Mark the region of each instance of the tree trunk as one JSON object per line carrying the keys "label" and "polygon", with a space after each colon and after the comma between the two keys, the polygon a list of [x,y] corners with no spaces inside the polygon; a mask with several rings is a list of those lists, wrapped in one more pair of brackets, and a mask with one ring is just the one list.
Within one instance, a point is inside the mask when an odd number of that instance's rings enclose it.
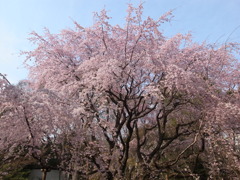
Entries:
{"label": "tree trunk", "polygon": [[165,176],[165,180],[169,180],[168,175],[167,173]]}
{"label": "tree trunk", "polygon": [[48,170],[46,169],[41,169],[42,173],[42,180],[46,180],[46,178]]}
{"label": "tree trunk", "polygon": [[108,171],[104,173],[104,179],[109,180],[113,180],[113,174],[109,171]]}
{"label": "tree trunk", "polygon": [[72,180],[79,180],[79,175],[78,171],[74,171],[72,178]]}

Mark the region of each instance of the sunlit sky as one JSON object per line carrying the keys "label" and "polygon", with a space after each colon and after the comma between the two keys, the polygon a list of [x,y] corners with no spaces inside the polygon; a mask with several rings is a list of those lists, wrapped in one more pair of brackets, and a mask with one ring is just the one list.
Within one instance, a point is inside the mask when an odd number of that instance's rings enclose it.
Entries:
{"label": "sunlit sky", "polygon": [[[33,49],[32,45],[27,39],[31,31],[35,31],[42,35],[45,26],[53,33],[59,33],[61,29],[74,27],[73,20],[74,20],[84,27],[91,26],[93,22],[93,12],[99,11],[104,8],[107,10],[112,18],[110,23],[117,24],[123,24],[126,13],[127,3],[137,4],[141,1],[135,0],[130,1],[128,0],[0,0],[0,73],[4,73],[12,83],[16,83],[20,80],[27,78],[27,71],[23,65],[24,57],[19,55],[20,51],[25,51]],[[177,33],[185,33],[192,32],[195,41],[201,42],[205,40],[210,43],[230,41],[235,41],[240,42],[240,0],[144,0],[144,17],[150,16],[156,19],[164,13],[170,10],[173,10],[174,17],[170,23],[164,25],[162,28],[166,36],[168,37]]]}

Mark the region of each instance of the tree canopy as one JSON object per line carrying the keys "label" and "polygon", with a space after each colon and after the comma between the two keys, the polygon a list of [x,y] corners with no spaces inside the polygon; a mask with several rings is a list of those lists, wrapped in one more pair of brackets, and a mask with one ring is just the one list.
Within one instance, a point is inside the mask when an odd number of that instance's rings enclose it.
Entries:
{"label": "tree canopy", "polygon": [[148,179],[152,178],[165,179],[183,178],[196,179],[232,178],[240,176],[239,146],[240,106],[239,96],[240,70],[239,61],[234,54],[239,52],[239,44],[231,42],[220,45],[193,42],[190,34],[177,34],[170,38],[165,37],[160,30],[160,25],[171,20],[172,12],[168,12],[155,21],[152,17],[142,18],[143,8],[141,4],[137,7],[129,5],[124,26],[109,24],[109,18],[105,10],[94,14],[95,22],[91,27],[82,27],[75,21],[75,29],[64,29],[58,34],[52,34],[46,28],[44,36],[33,32],[30,40],[37,46],[33,51],[24,52],[30,73],[28,81],[17,86],[12,86],[2,74],[0,82],[0,119],[1,123],[0,132],[0,151],[3,155],[3,161],[13,161],[16,157],[32,158],[43,168],[56,168],[71,174],[73,179]]}

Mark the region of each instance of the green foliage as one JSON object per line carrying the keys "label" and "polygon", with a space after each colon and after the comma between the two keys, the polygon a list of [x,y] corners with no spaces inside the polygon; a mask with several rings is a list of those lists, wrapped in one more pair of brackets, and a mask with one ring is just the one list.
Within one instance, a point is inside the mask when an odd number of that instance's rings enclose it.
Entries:
{"label": "green foliage", "polygon": [[3,177],[3,180],[28,180],[29,175],[31,170],[27,169],[17,169],[13,172],[10,173],[12,174],[9,174]]}

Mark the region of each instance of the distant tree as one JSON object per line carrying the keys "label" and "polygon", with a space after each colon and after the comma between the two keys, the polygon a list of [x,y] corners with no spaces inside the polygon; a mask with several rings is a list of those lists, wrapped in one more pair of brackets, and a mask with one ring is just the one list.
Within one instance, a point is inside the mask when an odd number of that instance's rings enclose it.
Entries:
{"label": "distant tree", "polygon": [[9,173],[12,168],[16,170],[17,164],[21,164],[23,167],[29,164],[34,164],[45,170],[58,169],[62,155],[62,142],[60,135],[64,134],[64,129],[67,129],[68,124],[66,120],[70,118],[68,111],[68,106],[63,99],[58,98],[55,94],[43,89],[34,91],[27,87],[27,83],[21,83],[17,85],[12,85],[5,80],[2,84],[2,88],[0,96],[1,100],[0,104],[1,114],[0,119],[1,123],[0,130],[0,152],[1,156],[0,169],[1,173],[7,177],[9,177]]}
{"label": "distant tree", "polygon": [[[178,34],[170,38],[165,38],[160,30],[161,24],[170,20],[171,11],[155,20],[149,17],[143,20],[143,9],[142,5],[136,8],[129,4],[124,27],[111,25],[105,10],[95,14],[95,22],[92,27],[84,28],[75,22],[76,30],[65,29],[59,34],[51,34],[47,29],[43,37],[33,31],[31,41],[37,45],[33,51],[25,52],[27,58],[26,63],[31,60],[31,65],[29,65],[32,94],[26,101],[28,105],[24,107],[22,99],[20,105],[15,103],[14,107],[21,106],[21,111],[17,113],[18,117],[20,112],[23,119],[15,118],[14,112],[4,115],[11,122],[23,121],[19,123],[19,128],[8,142],[19,142],[19,133],[24,132],[33,146],[40,148],[45,140],[60,137],[60,141],[53,142],[54,147],[59,156],[59,168],[63,168],[71,174],[73,179],[146,179],[197,178],[206,179],[239,177],[240,173],[239,164],[238,135],[240,114],[239,94],[237,90],[239,86],[240,68],[238,60],[233,55],[233,50],[238,50],[238,43],[228,43],[218,46],[192,42],[190,34],[184,35]],[[26,118],[32,120],[34,130],[29,130]],[[58,103],[58,98],[65,99],[66,107],[62,103]],[[44,151],[35,149],[32,152],[41,155]],[[6,135],[6,131],[1,130],[1,134]],[[14,100],[12,96],[10,103]]]}

